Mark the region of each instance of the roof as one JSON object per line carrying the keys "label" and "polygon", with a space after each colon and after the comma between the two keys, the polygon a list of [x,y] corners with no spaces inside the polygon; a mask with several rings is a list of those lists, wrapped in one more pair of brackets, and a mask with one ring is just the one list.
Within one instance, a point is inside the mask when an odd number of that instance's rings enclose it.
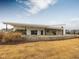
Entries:
{"label": "roof", "polygon": [[13,26],[17,26],[26,27],[36,27],[41,28],[54,29],[63,29],[63,28],[62,24],[61,26],[56,25],[58,26],[54,25],[56,26],[52,25],[47,25],[35,24],[29,24],[19,23],[7,22],[3,22],[3,24],[8,24]]}

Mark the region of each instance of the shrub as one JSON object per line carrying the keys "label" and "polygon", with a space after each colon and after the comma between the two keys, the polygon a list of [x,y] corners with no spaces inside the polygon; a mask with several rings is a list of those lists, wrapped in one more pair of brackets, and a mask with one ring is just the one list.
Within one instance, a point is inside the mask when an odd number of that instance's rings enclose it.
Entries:
{"label": "shrub", "polygon": [[18,32],[9,32],[5,33],[1,33],[0,36],[1,42],[12,41],[18,40],[22,38],[21,37],[22,34]]}
{"label": "shrub", "polygon": [[0,32],[0,41],[3,37],[3,34],[4,33]]}
{"label": "shrub", "polygon": [[[11,33],[11,38],[9,39],[13,40],[17,40],[20,39],[22,34],[18,32],[14,32],[16,33]],[[10,33],[9,32],[9,34],[10,34]]]}
{"label": "shrub", "polygon": [[5,35],[3,37],[4,39],[9,40],[18,40],[16,39],[21,38],[21,33],[15,32],[8,32],[10,33],[5,33]]}

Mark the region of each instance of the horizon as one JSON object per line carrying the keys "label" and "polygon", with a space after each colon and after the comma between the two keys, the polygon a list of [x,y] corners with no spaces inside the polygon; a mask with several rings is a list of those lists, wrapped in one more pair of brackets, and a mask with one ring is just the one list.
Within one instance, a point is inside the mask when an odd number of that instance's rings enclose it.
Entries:
{"label": "horizon", "polygon": [[2,24],[2,21],[11,22],[21,23],[25,23],[40,24],[54,25],[58,24],[56,25],[61,24],[66,24],[66,28],[69,29],[79,29],[79,25],[78,27],[79,23],[79,0],[0,0],[0,29],[4,28],[5,26],[6,25]]}

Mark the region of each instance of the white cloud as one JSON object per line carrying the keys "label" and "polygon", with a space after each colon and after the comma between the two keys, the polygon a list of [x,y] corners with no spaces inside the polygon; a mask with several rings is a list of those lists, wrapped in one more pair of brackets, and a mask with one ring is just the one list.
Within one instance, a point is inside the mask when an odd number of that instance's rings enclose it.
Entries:
{"label": "white cloud", "polygon": [[58,1],[56,0],[16,0],[17,2],[21,4],[22,8],[23,6],[24,8],[30,15],[38,13],[40,11],[45,9],[49,7],[49,5],[53,5]]}
{"label": "white cloud", "polygon": [[70,29],[79,29],[79,18],[77,17],[78,18],[73,18],[68,22],[67,23],[67,28]]}

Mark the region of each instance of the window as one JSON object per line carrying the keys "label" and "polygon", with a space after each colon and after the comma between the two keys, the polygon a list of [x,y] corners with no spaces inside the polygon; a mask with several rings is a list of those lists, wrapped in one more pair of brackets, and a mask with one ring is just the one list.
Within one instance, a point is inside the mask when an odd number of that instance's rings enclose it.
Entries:
{"label": "window", "polygon": [[53,33],[52,31],[53,35],[56,35],[56,32],[53,31]]}
{"label": "window", "polygon": [[37,35],[37,30],[31,30],[31,35]]}
{"label": "window", "polygon": [[41,30],[41,35],[43,35],[43,30]]}

